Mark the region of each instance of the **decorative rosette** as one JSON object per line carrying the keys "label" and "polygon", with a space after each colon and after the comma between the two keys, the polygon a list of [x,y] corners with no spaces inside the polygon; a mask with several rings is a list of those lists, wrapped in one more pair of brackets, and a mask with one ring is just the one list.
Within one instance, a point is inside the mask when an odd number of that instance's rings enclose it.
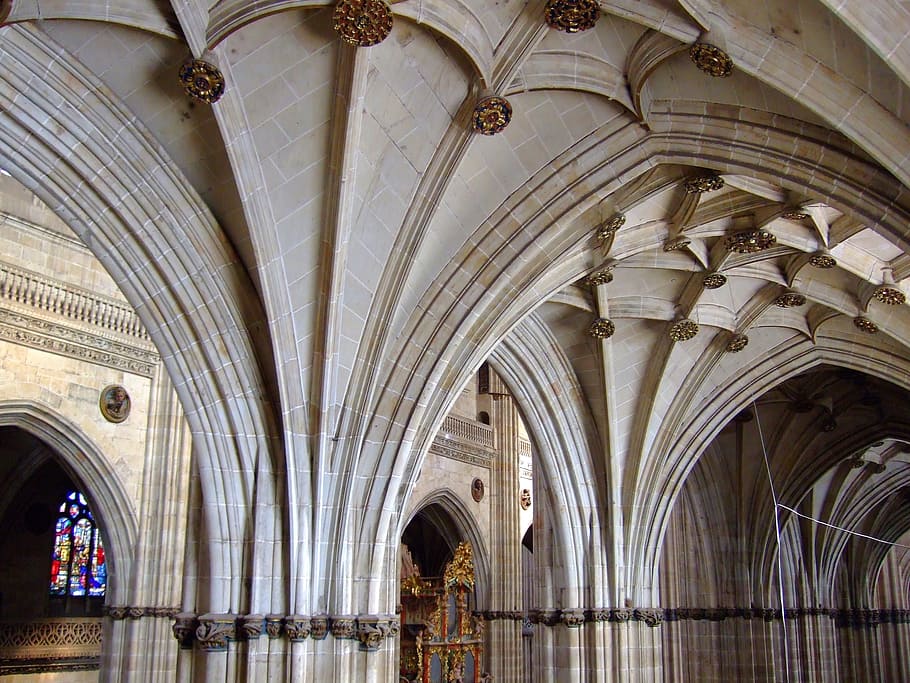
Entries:
{"label": "decorative rosette", "polygon": [[783,308],[787,308],[803,306],[807,301],[805,296],[795,291],[789,291],[782,294],[775,299],[774,304],[779,307]]}
{"label": "decorative rosette", "polygon": [[210,104],[217,102],[225,92],[225,81],[221,72],[213,65],[203,60],[191,59],[183,64],[179,71],[179,80],[187,94],[197,100]]}
{"label": "decorative rosette", "polygon": [[747,346],[749,339],[745,334],[734,334],[729,340],[725,348],[727,352],[735,353],[743,350]]}
{"label": "decorative rosette", "polygon": [[717,272],[713,272],[705,275],[703,279],[703,286],[707,289],[716,289],[721,287],[726,284],[727,280],[726,276]]}
{"label": "decorative rosette", "polygon": [[485,135],[491,135],[501,132],[509,124],[512,114],[512,107],[505,98],[494,95],[482,98],[475,106],[472,117],[472,126],[475,132]]}
{"label": "decorative rosette", "polygon": [[715,46],[704,43],[694,43],[689,50],[689,55],[694,64],[702,71],[714,77],[727,77],[732,74],[733,66],[732,59],[724,52]]}
{"label": "decorative rosette", "polygon": [[596,318],[588,330],[589,335],[597,339],[606,339],[611,337],[615,332],[615,326],[613,322],[606,318]]}
{"label": "decorative rosette", "polygon": [[725,240],[725,245],[728,251],[744,254],[756,253],[767,249],[773,246],[776,242],[776,237],[768,231],[761,229],[741,231],[729,236]]}
{"label": "decorative rosette", "polygon": [[594,287],[612,282],[614,276],[613,275],[610,269],[602,269],[587,276],[585,283],[590,287]]}
{"label": "decorative rosette", "polygon": [[906,297],[902,291],[894,286],[887,285],[883,285],[876,288],[873,295],[876,300],[888,305],[903,305],[906,301]]}
{"label": "decorative rosette", "polygon": [[811,266],[821,269],[830,269],[836,267],[837,263],[836,259],[826,251],[819,251],[812,255],[809,262]]}
{"label": "decorative rosette", "polygon": [[340,0],[336,6],[333,17],[333,28],[343,39],[350,44],[361,47],[367,47],[375,45],[381,42],[390,34],[393,23],[392,13],[388,3],[383,0]]}
{"label": "decorative rosette", "polygon": [[687,247],[691,244],[691,240],[686,237],[680,237],[670,240],[664,243],[663,250],[666,252],[676,251]]}
{"label": "decorative rosette", "polygon": [[858,316],[853,319],[854,325],[863,332],[870,334],[874,334],[879,330],[876,324],[867,318],[862,316]]}
{"label": "decorative rosette", "polygon": [[597,239],[604,240],[613,235],[624,225],[626,218],[624,214],[620,212],[617,212],[608,220],[599,227],[596,235]]}
{"label": "decorative rosette", "polygon": [[690,178],[686,181],[684,186],[687,194],[700,194],[719,190],[723,188],[725,183],[723,178],[716,173],[712,172]]}
{"label": "decorative rosette", "polygon": [[549,0],[545,12],[546,23],[552,28],[569,33],[575,33],[587,30],[594,27],[600,16],[600,8],[597,0]]}
{"label": "decorative rosette", "polygon": [[675,342],[687,341],[695,337],[699,330],[699,325],[691,319],[683,318],[672,325],[668,333],[671,340]]}

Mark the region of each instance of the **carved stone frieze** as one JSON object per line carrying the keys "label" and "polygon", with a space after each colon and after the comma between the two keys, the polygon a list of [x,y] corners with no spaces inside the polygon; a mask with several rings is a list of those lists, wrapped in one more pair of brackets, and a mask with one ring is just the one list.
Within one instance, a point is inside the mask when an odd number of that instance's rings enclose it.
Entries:
{"label": "carved stone frieze", "polygon": [[67,326],[6,309],[0,307],[0,339],[42,350],[147,377],[153,377],[159,357],[148,350],[123,344]]}
{"label": "carved stone frieze", "polygon": [[180,609],[175,607],[166,607],[112,606],[105,606],[102,613],[114,620],[122,620],[127,618],[138,619],[143,617],[164,618],[173,618],[180,613]]}
{"label": "carved stone frieze", "polygon": [[438,455],[481,467],[490,468],[492,464],[493,451],[454,440],[444,440],[438,437],[431,444],[429,451]]}
{"label": "carved stone frieze", "polygon": [[633,615],[635,619],[644,623],[648,626],[653,628],[660,625],[663,619],[663,610],[655,608],[641,608],[639,609],[635,609]]}

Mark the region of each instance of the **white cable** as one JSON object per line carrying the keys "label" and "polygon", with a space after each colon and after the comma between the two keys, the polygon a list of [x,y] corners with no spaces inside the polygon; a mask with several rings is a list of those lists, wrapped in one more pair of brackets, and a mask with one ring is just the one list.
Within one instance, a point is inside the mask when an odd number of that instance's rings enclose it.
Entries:
{"label": "white cable", "polygon": [[890,545],[901,548],[910,549],[910,546],[904,545],[889,541],[851,530],[823,521],[802,513],[781,503],[777,503],[777,507],[781,508],[799,517],[845,533],[861,537],[873,541]]}
{"label": "white cable", "polygon": [[787,631],[785,599],[784,595],[781,529],[779,510],[780,505],[777,498],[763,435],[756,403],[753,399],[753,406],[766,470],[774,506],[774,512],[777,547],[778,582],[783,640],[783,657],[785,668],[785,679],[787,683],[791,682],[789,655],[789,641]]}

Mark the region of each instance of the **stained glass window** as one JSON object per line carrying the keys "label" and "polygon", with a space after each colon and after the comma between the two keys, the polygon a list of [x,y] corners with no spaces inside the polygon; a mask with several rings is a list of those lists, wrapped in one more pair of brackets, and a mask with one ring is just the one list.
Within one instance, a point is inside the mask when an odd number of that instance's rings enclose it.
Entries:
{"label": "stained glass window", "polygon": [[51,596],[103,597],[106,589],[106,567],[105,552],[100,533],[85,499],[81,492],[71,491],[59,508],[60,515],[57,521],[51,564],[50,591]]}

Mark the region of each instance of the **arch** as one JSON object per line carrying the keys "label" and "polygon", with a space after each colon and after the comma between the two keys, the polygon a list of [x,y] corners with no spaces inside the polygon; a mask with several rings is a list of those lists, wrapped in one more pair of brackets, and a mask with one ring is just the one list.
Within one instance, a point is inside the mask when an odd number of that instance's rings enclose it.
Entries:
{"label": "arch", "polygon": [[[109,272],[139,316],[160,353],[180,399],[193,434],[203,491],[208,541],[220,547],[209,554],[212,577],[227,577],[228,586],[218,585],[198,597],[213,611],[239,610],[244,593],[245,550],[258,540],[281,541],[274,533],[283,527],[276,491],[269,489],[270,476],[256,476],[256,469],[280,469],[277,417],[265,397],[272,395],[257,360],[256,348],[267,354],[272,347],[267,339],[254,339],[256,328],[262,336],[267,328],[256,324],[264,318],[249,278],[208,208],[147,132],[98,79],[72,59],[60,59],[62,48],[33,26],[22,24],[0,28],[0,47],[5,67],[0,83],[0,146],[5,170],[34,193],[77,234]],[[269,566],[274,566],[271,542],[267,551]],[[112,145],[129,153],[111,154]],[[258,497],[261,504],[248,507],[247,502]]]}
{"label": "arch", "polygon": [[[361,456],[349,473],[351,488],[384,512],[372,519],[358,519],[371,543],[354,551],[368,553],[367,564],[381,559],[373,553],[384,531],[392,527],[386,518],[399,508],[426,449],[452,398],[438,387],[462,386],[497,344],[542,300],[578,278],[586,269],[589,231],[580,227],[592,219],[586,212],[653,166],[666,162],[693,165],[778,183],[788,189],[819,198],[851,216],[858,216],[905,248],[910,248],[905,227],[910,223],[910,195],[891,175],[865,159],[851,143],[812,125],[739,107],[727,107],[716,111],[692,108],[652,113],[653,132],[644,132],[633,122],[613,122],[578,142],[506,199],[468,239],[416,305],[392,349],[381,349],[385,362],[377,374],[382,389],[371,396],[362,413],[382,417],[374,422],[369,441],[384,442],[373,459]],[[857,173],[845,180],[840,171],[848,163]],[[479,252],[488,256],[479,271],[474,261]],[[639,534],[637,523],[623,526],[629,534]],[[637,562],[617,559],[630,572]],[[604,149],[618,149],[612,157],[604,158]],[[632,553],[637,544],[623,543]]]}
{"label": "arch", "polygon": [[[490,587],[490,554],[483,534],[480,530],[474,517],[455,492],[447,488],[440,488],[429,493],[417,502],[412,513],[405,520],[404,516],[397,534],[400,538],[409,524],[419,515],[427,509],[435,506],[447,516],[451,525],[446,529],[440,529],[442,536],[457,536],[457,540],[466,540],[472,545],[474,556],[475,580],[475,593],[479,610],[485,606]],[[452,547],[453,552],[458,541]]]}
{"label": "arch", "polygon": [[661,548],[670,514],[683,482],[706,447],[723,426],[757,397],[762,395],[785,380],[809,369],[824,364],[860,370],[891,382],[905,389],[910,389],[910,362],[881,351],[868,348],[861,358],[856,354],[856,342],[826,339],[815,346],[802,340],[786,348],[777,348],[774,356],[767,355],[742,374],[733,374],[716,383],[719,389],[710,400],[689,410],[690,421],[680,420],[685,429],[675,435],[663,434],[656,439],[652,453],[662,453],[660,467],[647,469],[650,485],[638,488],[630,503],[636,513],[629,520],[628,543],[633,554],[630,563],[629,585],[640,585],[646,576],[656,583]]}
{"label": "arch", "polygon": [[93,513],[99,520],[109,552],[110,572],[106,600],[108,604],[126,604],[134,552],[138,538],[138,521],[132,504],[115,470],[101,451],[77,426],[56,413],[33,401],[0,400],[0,426],[17,426],[44,442],[60,459],[60,464],[83,489],[88,496]]}

